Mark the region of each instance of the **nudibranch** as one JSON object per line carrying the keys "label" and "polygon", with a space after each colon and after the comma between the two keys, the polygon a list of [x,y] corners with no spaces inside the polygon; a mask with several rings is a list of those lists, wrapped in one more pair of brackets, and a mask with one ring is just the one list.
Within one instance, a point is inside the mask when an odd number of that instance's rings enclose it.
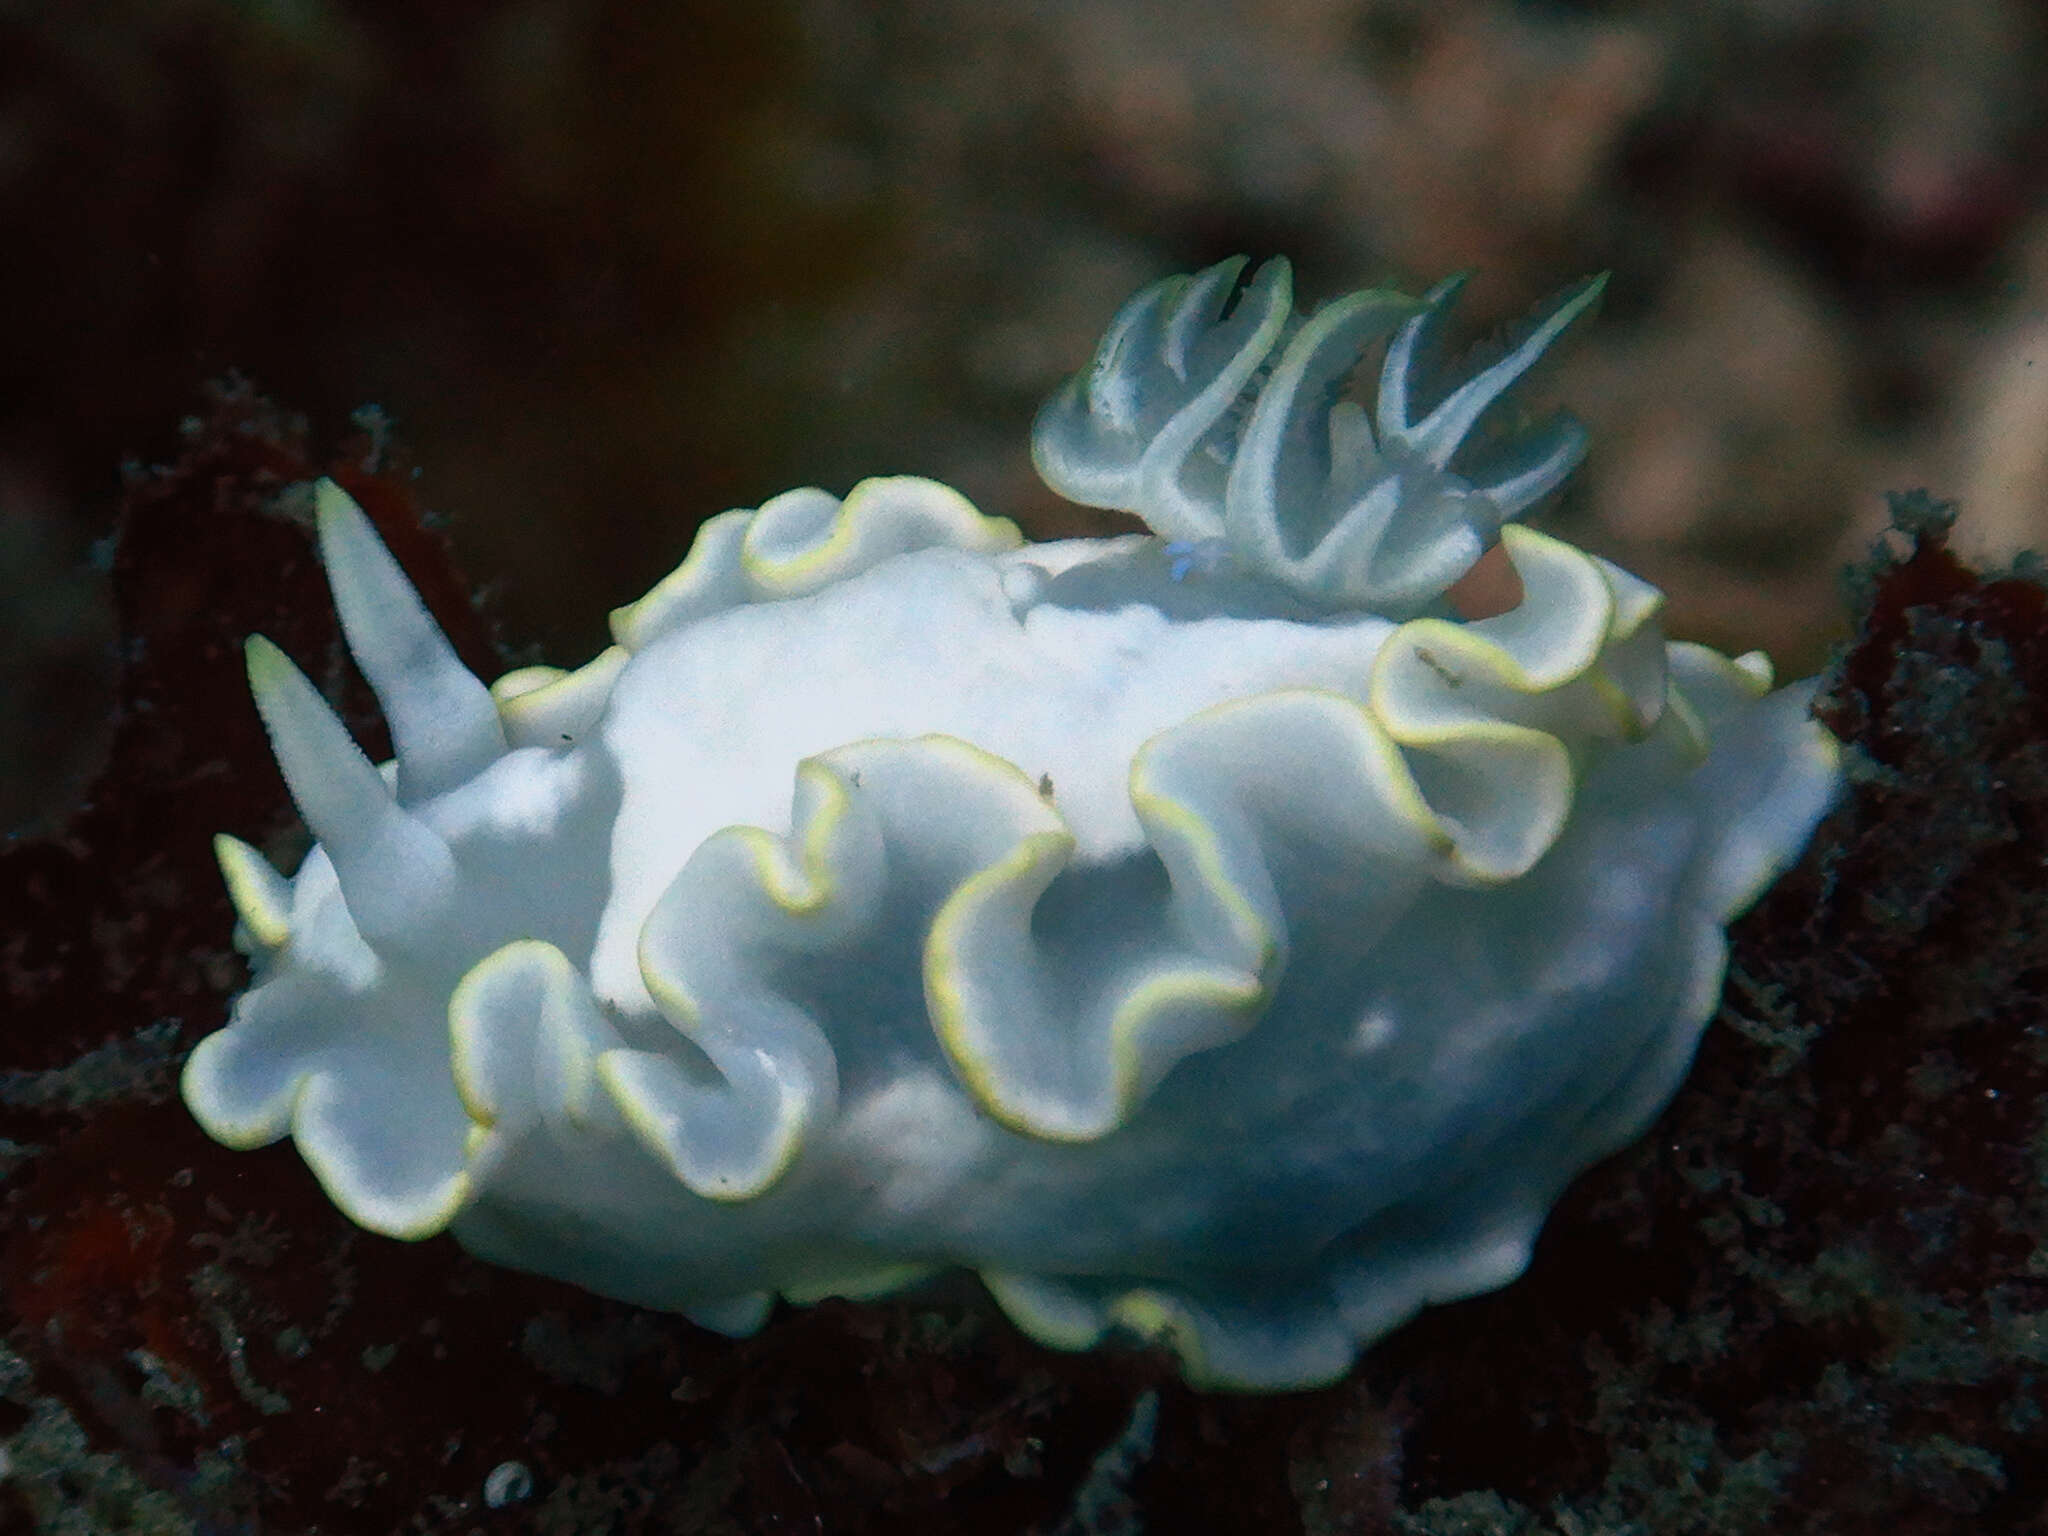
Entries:
{"label": "nudibranch", "polygon": [[[1150,287],[1120,311],[1092,363],[1039,416],[1035,459],[1054,490],[1142,517],[1149,534],[1037,544],[928,479],[865,480],[843,499],[805,488],[704,523],[680,569],[611,619],[615,644],[577,671],[523,668],[487,687],[464,669],[358,508],[330,481],[316,487],[319,540],[348,644],[389,717],[395,760],[374,767],[299,670],[264,639],[249,642],[248,675],[287,785],[317,843],[289,881],[243,842],[218,840],[254,982],[184,1069],[183,1097],[210,1135],[239,1148],[290,1136],[335,1204],[362,1227],[403,1239],[448,1231],[478,1255],[742,1334],[776,1301],[880,1293],[946,1267],[971,1268],[1023,1330],[1065,1349],[1122,1329],[1170,1345],[1196,1384],[1273,1390],[1326,1382],[1422,1306],[1500,1287],[1522,1271],[1543,1216],[1575,1173],[1639,1136],[1680,1084],[1723,980],[1727,923],[1797,856],[1835,790],[1835,745],[1810,715],[1811,684],[1772,690],[1769,662],[1664,640],[1656,589],[1604,560],[1514,522],[1578,463],[1585,435],[1564,416],[1488,434],[1481,420],[1598,293],[1575,287],[1451,380],[1431,359],[1453,290],[1361,293],[1298,316],[1284,261],[1249,277],[1238,260]],[[1522,594],[1498,616],[1463,620],[1446,591],[1498,542]],[[1382,358],[1371,412],[1343,392],[1367,354]]]}

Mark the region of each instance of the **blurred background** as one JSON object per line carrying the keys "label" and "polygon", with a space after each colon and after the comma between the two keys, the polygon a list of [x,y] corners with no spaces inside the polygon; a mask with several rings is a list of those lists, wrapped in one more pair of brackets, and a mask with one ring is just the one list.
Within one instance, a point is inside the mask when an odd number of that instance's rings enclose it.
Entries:
{"label": "blurred background", "polygon": [[603,617],[677,563],[702,518],[793,486],[905,471],[941,477],[1043,537],[1111,526],[1043,491],[1027,462],[1031,413],[1139,285],[1238,252],[1293,256],[1305,303],[1389,279],[1412,287],[1472,267],[1461,321],[1477,337],[1587,271],[1613,269],[1604,307],[1539,381],[1595,428],[1591,459],[1545,522],[1664,585],[1675,634],[1774,653],[1787,675],[1820,666],[1843,623],[1836,575],[1884,523],[1883,491],[1923,486],[1964,503],[1959,543],[1985,557],[2048,539],[2048,20],[2032,0],[1523,0],[515,0],[108,0],[0,7],[0,832],[61,816],[90,779],[110,711],[114,644],[97,567],[127,462],[169,459],[207,381],[241,373],[334,442],[364,404],[390,416],[504,638],[520,654],[575,665],[604,643]]}

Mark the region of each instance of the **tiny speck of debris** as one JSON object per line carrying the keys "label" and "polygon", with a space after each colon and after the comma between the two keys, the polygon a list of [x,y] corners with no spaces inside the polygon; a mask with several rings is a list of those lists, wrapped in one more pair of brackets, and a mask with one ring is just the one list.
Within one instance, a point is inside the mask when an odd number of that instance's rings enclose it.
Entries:
{"label": "tiny speck of debris", "polygon": [[1427,650],[1418,647],[1416,654],[1419,660],[1434,671],[1447,687],[1454,689],[1461,687],[1464,680],[1460,675],[1442,663]]}

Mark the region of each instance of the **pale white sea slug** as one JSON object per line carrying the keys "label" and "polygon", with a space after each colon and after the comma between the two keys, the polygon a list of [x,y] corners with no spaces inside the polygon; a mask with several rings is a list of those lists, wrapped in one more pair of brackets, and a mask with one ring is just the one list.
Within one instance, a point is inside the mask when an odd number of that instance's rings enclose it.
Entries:
{"label": "pale white sea slug", "polygon": [[[1727,922],[1797,855],[1833,793],[1837,758],[1802,685],[1771,692],[1769,664],[1662,639],[1657,590],[1597,557],[1506,522],[1558,484],[1584,451],[1578,426],[1560,418],[1483,448],[1467,441],[1482,415],[1596,294],[1577,287],[1455,387],[1430,391],[1424,357],[1450,294],[1361,293],[1297,318],[1284,262],[1237,288],[1241,261],[1154,285],[1120,312],[1093,362],[1040,415],[1036,459],[1056,490],[1143,517],[1153,534],[1033,545],[941,484],[905,477],[789,494],[708,521],[680,569],[611,620],[616,644],[576,672],[522,669],[488,689],[463,669],[355,505],[330,482],[317,488],[320,540],[349,644],[390,718],[396,763],[374,768],[304,677],[267,641],[251,640],[248,672],[286,781],[318,843],[291,881],[232,838],[219,845],[255,982],[185,1068],[184,1098],[213,1137],[246,1148],[289,1134],[338,1207],[372,1231],[414,1239],[447,1229],[477,1254],[743,1333],[785,1299],[879,1292],[948,1265],[970,1267],[1028,1333],[1076,1349],[1117,1325],[1171,1344],[1196,1383],[1274,1389],[1324,1382],[1419,1308],[1511,1281],[1567,1180],[1640,1134],[1678,1086],[1719,993]],[[1497,540],[1521,579],[1518,607],[1462,623],[1444,593]],[[1339,394],[1364,351],[1385,342],[1372,414]]]}

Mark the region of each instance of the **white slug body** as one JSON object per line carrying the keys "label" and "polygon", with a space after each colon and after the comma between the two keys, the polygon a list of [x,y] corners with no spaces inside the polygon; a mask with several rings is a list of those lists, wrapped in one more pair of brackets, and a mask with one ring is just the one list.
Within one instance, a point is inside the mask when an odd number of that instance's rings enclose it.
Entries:
{"label": "white slug body", "polygon": [[[187,1064],[184,1097],[211,1135],[240,1147],[291,1135],[338,1207],[368,1229],[414,1239],[446,1229],[480,1255],[744,1333],[781,1298],[877,1293],[946,1266],[972,1267],[1019,1325],[1055,1346],[1084,1348],[1118,1325],[1170,1343],[1197,1383],[1274,1390],[1326,1381],[1421,1306],[1497,1287],[1520,1273],[1544,1214],[1576,1172],[1640,1135],[1679,1084],[1720,989],[1727,922],[1796,856],[1834,791],[1836,756],[1802,686],[1771,692],[1768,663],[1663,641],[1654,588],[1555,539],[1505,524],[1562,479],[1583,450],[1577,427],[1555,421],[1471,467],[1467,434],[1596,290],[1575,289],[1493,364],[1419,410],[1421,357],[1447,296],[1360,295],[1297,320],[1284,264],[1272,262],[1228,305],[1240,262],[1156,286],[1125,307],[1095,361],[1040,417],[1037,457],[1056,490],[1143,515],[1154,535],[1037,545],[932,481],[868,480],[843,500],[807,489],[707,522],[681,569],[612,620],[616,645],[576,673],[527,668],[487,689],[463,670],[354,503],[329,482],[317,491],[321,540],[350,645],[391,718],[396,764],[377,770],[282,654],[252,640],[250,678],[292,793],[319,843],[290,881],[232,838],[219,847],[256,981]],[[1522,603],[1496,618],[1459,622],[1443,592],[1497,539],[1521,576]],[[1364,346],[1388,342],[1375,419],[1334,395]]]}

